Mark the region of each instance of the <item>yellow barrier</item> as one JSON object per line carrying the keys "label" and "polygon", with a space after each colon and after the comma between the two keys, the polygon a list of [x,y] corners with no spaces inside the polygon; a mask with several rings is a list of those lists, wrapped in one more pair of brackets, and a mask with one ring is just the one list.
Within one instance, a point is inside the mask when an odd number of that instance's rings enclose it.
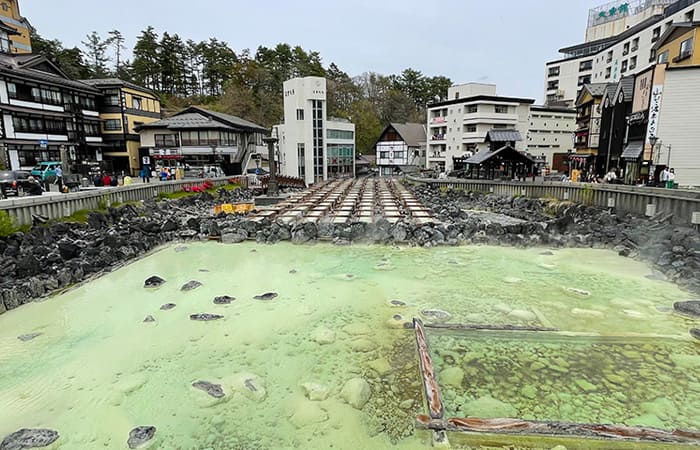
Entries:
{"label": "yellow barrier", "polygon": [[217,215],[221,213],[232,214],[244,214],[249,212],[254,209],[254,203],[240,203],[238,204],[226,204],[218,205],[214,206],[214,214]]}

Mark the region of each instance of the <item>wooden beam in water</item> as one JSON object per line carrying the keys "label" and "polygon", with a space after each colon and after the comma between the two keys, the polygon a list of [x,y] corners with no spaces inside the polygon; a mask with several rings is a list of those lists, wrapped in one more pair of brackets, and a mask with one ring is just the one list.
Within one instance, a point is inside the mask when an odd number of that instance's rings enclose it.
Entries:
{"label": "wooden beam in water", "polygon": [[424,324],[424,328],[440,329],[463,330],[477,330],[500,331],[521,331],[544,332],[556,332],[561,331],[556,328],[527,326],[509,325],[492,325],[470,324]]}
{"label": "wooden beam in water", "polygon": [[416,428],[432,430],[443,430],[451,432],[503,434],[518,435],[543,435],[555,437],[566,437],[600,439],[620,441],[635,441],[688,444],[700,444],[700,431],[676,429],[669,431],[646,427],[634,427],[618,425],[586,424],[559,422],[543,422],[518,419],[453,418],[445,420],[434,419],[426,415],[419,415],[416,419]]}
{"label": "wooden beam in water", "polygon": [[418,350],[420,366],[429,414],[431,419],[443,419],[444,409],[439,387],[435,374],[435,369],[430,354],[426,335],[424,330],[422,320],[414,318],[413,322]]}

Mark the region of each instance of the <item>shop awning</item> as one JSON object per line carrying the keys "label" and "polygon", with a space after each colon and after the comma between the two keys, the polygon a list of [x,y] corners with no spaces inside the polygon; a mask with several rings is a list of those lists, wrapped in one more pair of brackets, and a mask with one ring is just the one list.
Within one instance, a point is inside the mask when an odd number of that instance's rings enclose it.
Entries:
{"label": "shop awning", "polygon": [[621,156],[622,159],[633,160],[637,160],[641,155],[643,151],[644,145],[644,141],[632,141],[627,144]]}

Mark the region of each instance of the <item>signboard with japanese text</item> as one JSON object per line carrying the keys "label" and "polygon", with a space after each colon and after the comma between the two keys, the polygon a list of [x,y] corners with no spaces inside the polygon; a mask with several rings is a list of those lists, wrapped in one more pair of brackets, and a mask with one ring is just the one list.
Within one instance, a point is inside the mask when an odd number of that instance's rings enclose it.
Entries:
{"label": "signboard with japanese text", "polygon": [[635,80],[635,86],[634,91],[632,113],[639,112],[648,109],[649,105],[653,80],[653,69],[638,75]]}
{"label": "signboard with japanese text", "polygon": [[654,85],[651,91],[651,97],[650,101],[648,125],[646,142],[649,143],[649,137],[658,137],[657,134],[659,118],[659,114],[661,105],[663,89],[663,85]]}

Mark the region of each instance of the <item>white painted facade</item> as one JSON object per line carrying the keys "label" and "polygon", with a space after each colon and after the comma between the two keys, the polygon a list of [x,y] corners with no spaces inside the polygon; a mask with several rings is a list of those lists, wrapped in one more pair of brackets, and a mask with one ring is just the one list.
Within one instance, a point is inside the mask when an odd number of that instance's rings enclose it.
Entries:
{"label": "white painted facade", "polygon": [[547,165],[552,165],[553,161],[553,155],[556,153],[566,153],[570,151],[574,152],[574,135],[576,128],[576,109],[553,108],[542,106],[530,106],[530,120],[526,143],[527,152],[533,155],[543,156]]}
{"label": "white painted facade", "polygon": [[[580,87],[587,83],[597,83],[618,82],[622,76],[635,75],[647,69],[657,61],[652,51],[653,45],[671,24],[700,20],[700,3],[693,3],[665,17],[656,15],[657,20],[643,27],[643,21],[652,18],[644,16],[633,26],[642,26],[635,32],[630,33],[631,29],[619,34],[617,40],[602,46],[603,48],[588,55],[571,55],[566,58],[546,63],[544,76],[545,102],[562,101],[573,107]],[[658,6],[652,11],[659,11]]]}
{"label": "white painted facade", "polygon": [[655,150],[655,165],[668,165],[675,170],[676,182],[683,186],[700,186],[700,127],[697,126],[700,120],[700,66],[687,68],[666,70],[663,92],[659,117],[657,136],[659,141]]}
{"label": "white painted facade", "polygon": [[616,36],[657,14],[663,14],[665,7],[675,2],[677,0],[615,0],[589,10],[589,16],[588,25],[586,31],[586,42],[591,42]]}
{"label": "white painted facade", "polygon": [[287,176],[300,177],[310,184],[338,176],[355,176],[355,125],[346,120],[327,118],[326,79],[321,77],[306,77],[288,80],[283,84],[284,98],[284,123],[274,127],[272,132],[278,136],[280,173]]}
{"label": "white painted facade", "polygon": [[[488,149],[489,145],[485,141],[487,133],[492,129],[514,129],[520,132],[522,139],[526,138],[529,128],[529,107],[535,100],[496,96],[496,85],[489,84],[470,83],[454,86],[448,90],[448,100],[428,106],[426,168],[449,171],[454,170],[453,157],[461,157],[470,152],[476,152]],[[523,141],[516,143],[516,150],[525,150],[527,144]]]}

